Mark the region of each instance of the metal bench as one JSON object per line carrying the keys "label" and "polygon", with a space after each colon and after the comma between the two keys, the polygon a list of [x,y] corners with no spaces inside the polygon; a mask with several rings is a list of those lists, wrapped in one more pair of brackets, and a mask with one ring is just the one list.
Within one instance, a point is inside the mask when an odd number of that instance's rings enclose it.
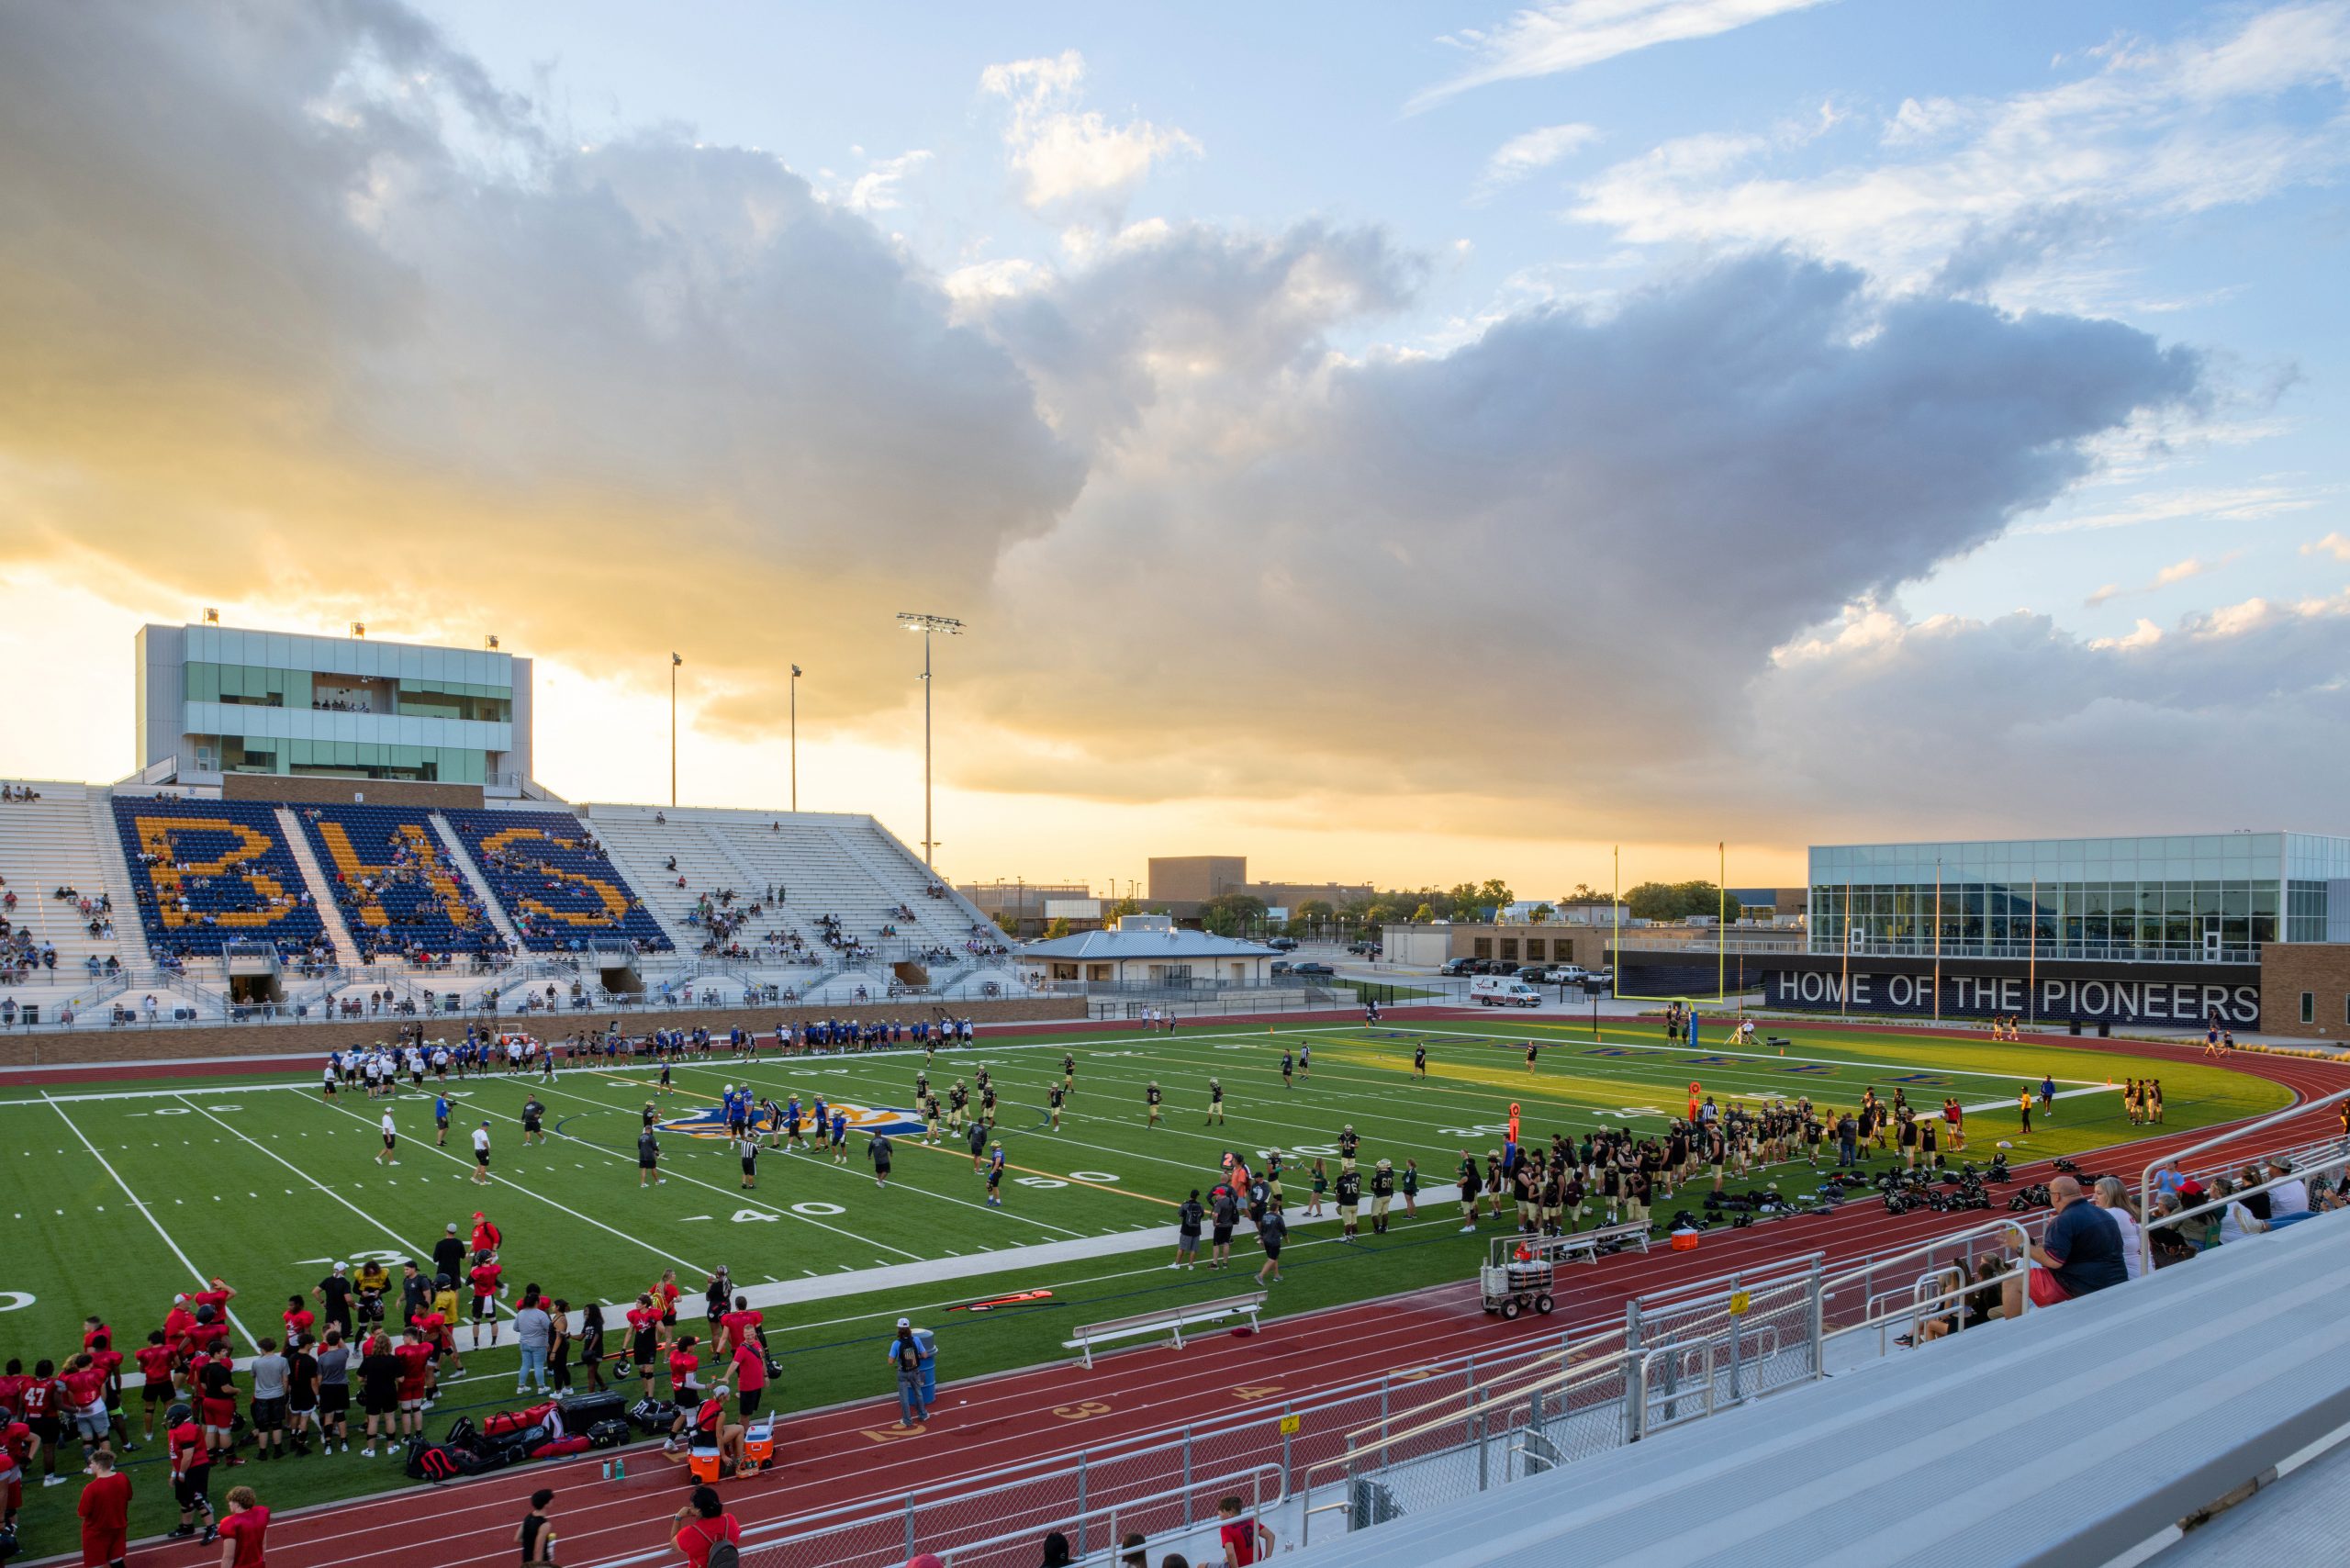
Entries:
{"label": "metal bench", "polygon": [[1188,1304],[1179,1307],[1079,1326],[1074,1330],[1074,1343],[1080,1349],[1082,1364],[1090,1370],[1092,1366],[1092,1341],[1161,1329],[1170,1330],[1176,1349],[1183,1346],[1183,1327],[1188,1324],[1219,1320],[1236,1315],[1246,1316],[1254,1329],[1267,1293],[1260,1291],[1241,1295]]}
{"label": "metal bench", "polygon": [[1642,1254],[1650,1249],[1651,1226],[1635,1220],[1550,1238],[1528,1238],[1555,1261],[1565,1262],[1578,1255],[1595,1265],[1603,1247],[1619,1251],[1624,1244],[1635,1244]]}

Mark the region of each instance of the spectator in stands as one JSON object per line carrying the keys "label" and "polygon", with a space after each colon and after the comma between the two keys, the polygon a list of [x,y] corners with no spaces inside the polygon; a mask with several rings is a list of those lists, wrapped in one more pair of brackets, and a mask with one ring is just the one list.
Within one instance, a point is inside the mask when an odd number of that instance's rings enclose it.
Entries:
{"label": "spectator in stands", "polygon": [[2293,1168],[2289,1159],[2278,1156],[2268,1160],[2267,1170],[2270,1180],[2277,1182],[2268,1194],[2271,1207],[2270,1221],[2272,1226],[2284,1225],[2307,1216],[2311,1210],[2310,1192],[2306,1182],[2293,1175]]}
{"label": "spectator in stands", "polygon": [[2235,1188],[2242,1195],[2239,1200],[2247,1212],[2266,1226],[2272,1217],[2271,1194],[2266,1190],[2254,1190],[2264,1186],[2265,1178],[2257,1162],[2246,1165],[2237,1180]]}
{"label": "spectator in stands", "polygon": [[1042,1553],[1039,1568],[1069,1568],[1073,1562],[1069,1543],[1065,1534],[1056,1531],[1047,1534],[1042,1544]]}
{"label": "spectator in stands", "polygon": [[1273,1533],[1259,1520],[1244,1518],[1244,1506],[1241,1497],[1234,1495],[1224,1498],[1218,1505],[1220,1538],[1223,1545],[1225,1568],[1248,1568],[1270,1552],[1274,1543]]}
{"label": "spectator in stands", "polygon": [[2245,1240],[2253,1236],[2264,1233],[2269,1228],[2267,1222],[2252,1213],[2244,1202],[2235,1200],[2236,1185],[2225,1178],[2215,1178],[2212,1186],[2212,1200],[2225,1204],[2220,1211],[2217,1243],[2222,1245]]}
{"label": "spectator in stands", "polygon": [[2120,1237],[2127,1278],[2134,1280],[2141,1276],[2140,1246],[2137,1224],[2129,1204],[2127,1190],[2119,1177],[2108,1175],[2099,1178],[2095,1184],[2092,1201],[2115,1222]]}
{"label": "spectator in stands", "polygon": [[740,1545],[741,1536],[739,1522],[725,1509],[717,1490],[706,1484],[695,1487],[687,1505],[673,1515],[673,1544],[684,1554],[690,1568],[706,1568],[714,1546],[722,1541]]}
{"label": "spectator in stands", "polygon": [[[2126,1282],[2127,1273],[2121,1256],[2121,1233],[2110,1214],[2086,1201],[2081,1184],[2071,1175],[2059,1175],[2049,1186],[2054,1215],[2042,1241],[2029,1249],[2031,1261],[2028,1287],[2033,1305],[2049,1306]],[[2021,1302],[2010,1302],[2010,1316],[2021,1316]]]}
{"label": "spectator in stands", "polygon": [[2155,1223],[2179,1215],[2183,1206],[2177,1193],[2167,1192],[2157,1193],[2150,1221],[2150,1243],[2154,1267],[2158,1270],[2194,1257],[2199,1249],[2195,1241],[2184,1234],[2180,1225]]}

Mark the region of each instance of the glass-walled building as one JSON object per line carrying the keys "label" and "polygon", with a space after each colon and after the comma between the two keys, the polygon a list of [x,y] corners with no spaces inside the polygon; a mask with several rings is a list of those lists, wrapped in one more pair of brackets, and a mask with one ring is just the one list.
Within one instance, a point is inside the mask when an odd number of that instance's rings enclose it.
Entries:
{"label": "glass-walled building", "polygon": [[2215,834],[1812,846],[1809,855],[1809,947],[1812,952],[1973,958],[2245,963],[2271,942],[2350,941],[2350,838],[2281,832],[2233,832]]}
{"label": "glass-walled building", "polygon": [[166,770],[184,782],[215,782],[224,774],[318,775],[515,788],[529,774],[530,660],[500,652],[252,631],[208,625],[146,626],[137,633],[138,738],[141,775],[158,780]]}

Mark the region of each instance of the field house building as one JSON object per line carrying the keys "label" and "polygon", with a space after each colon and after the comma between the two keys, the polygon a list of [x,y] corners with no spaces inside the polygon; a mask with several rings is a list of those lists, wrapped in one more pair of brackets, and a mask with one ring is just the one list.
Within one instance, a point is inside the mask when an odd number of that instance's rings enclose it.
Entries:
{"label": "field house building", "polygon": [[2277,830],[2218,834],[1818,846],[1808,851],[1808,914],[1803,932],[1628,933],[1624,940],[1627,991],[1712,989],[1718,968],[1769,1007],[1909,1017],[2017,1015],[2025,1021],[2121,1027],[2222,1028],[2327,1038],[2350,1037],[2350,838]]}
{"label": "field house building", "polygon": [[1116,927],[1026,944],[1017,955],[1022,972],[1039,983],[1069,982],[1126,986],[1262,985],[1270,979],[1269,965],[1281,955],[1264,944],[1217,935],[1181,926],[1165,915],[1132,914],[1120,917]]}

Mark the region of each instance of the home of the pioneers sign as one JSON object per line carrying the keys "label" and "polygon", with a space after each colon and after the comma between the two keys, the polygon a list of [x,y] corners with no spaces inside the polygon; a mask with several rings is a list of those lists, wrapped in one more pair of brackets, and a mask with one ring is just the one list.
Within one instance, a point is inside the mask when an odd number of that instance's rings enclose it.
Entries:
{"label": "home of the pioneers sign", "polygon": [[1762,989],[1767,1005],[1879,1014],[1962,1016],[2020,1015],[2054,1019],[2194,1025],[2215,1022],[2226,1028],[2249,1028],[2259,1022],[2259,987],[2255,984],[2116,979],[2075,979],[1943,975],[1938,1002],[1931,974],[1855,972],[1815,970],[1772,970],[1763,975]]}

